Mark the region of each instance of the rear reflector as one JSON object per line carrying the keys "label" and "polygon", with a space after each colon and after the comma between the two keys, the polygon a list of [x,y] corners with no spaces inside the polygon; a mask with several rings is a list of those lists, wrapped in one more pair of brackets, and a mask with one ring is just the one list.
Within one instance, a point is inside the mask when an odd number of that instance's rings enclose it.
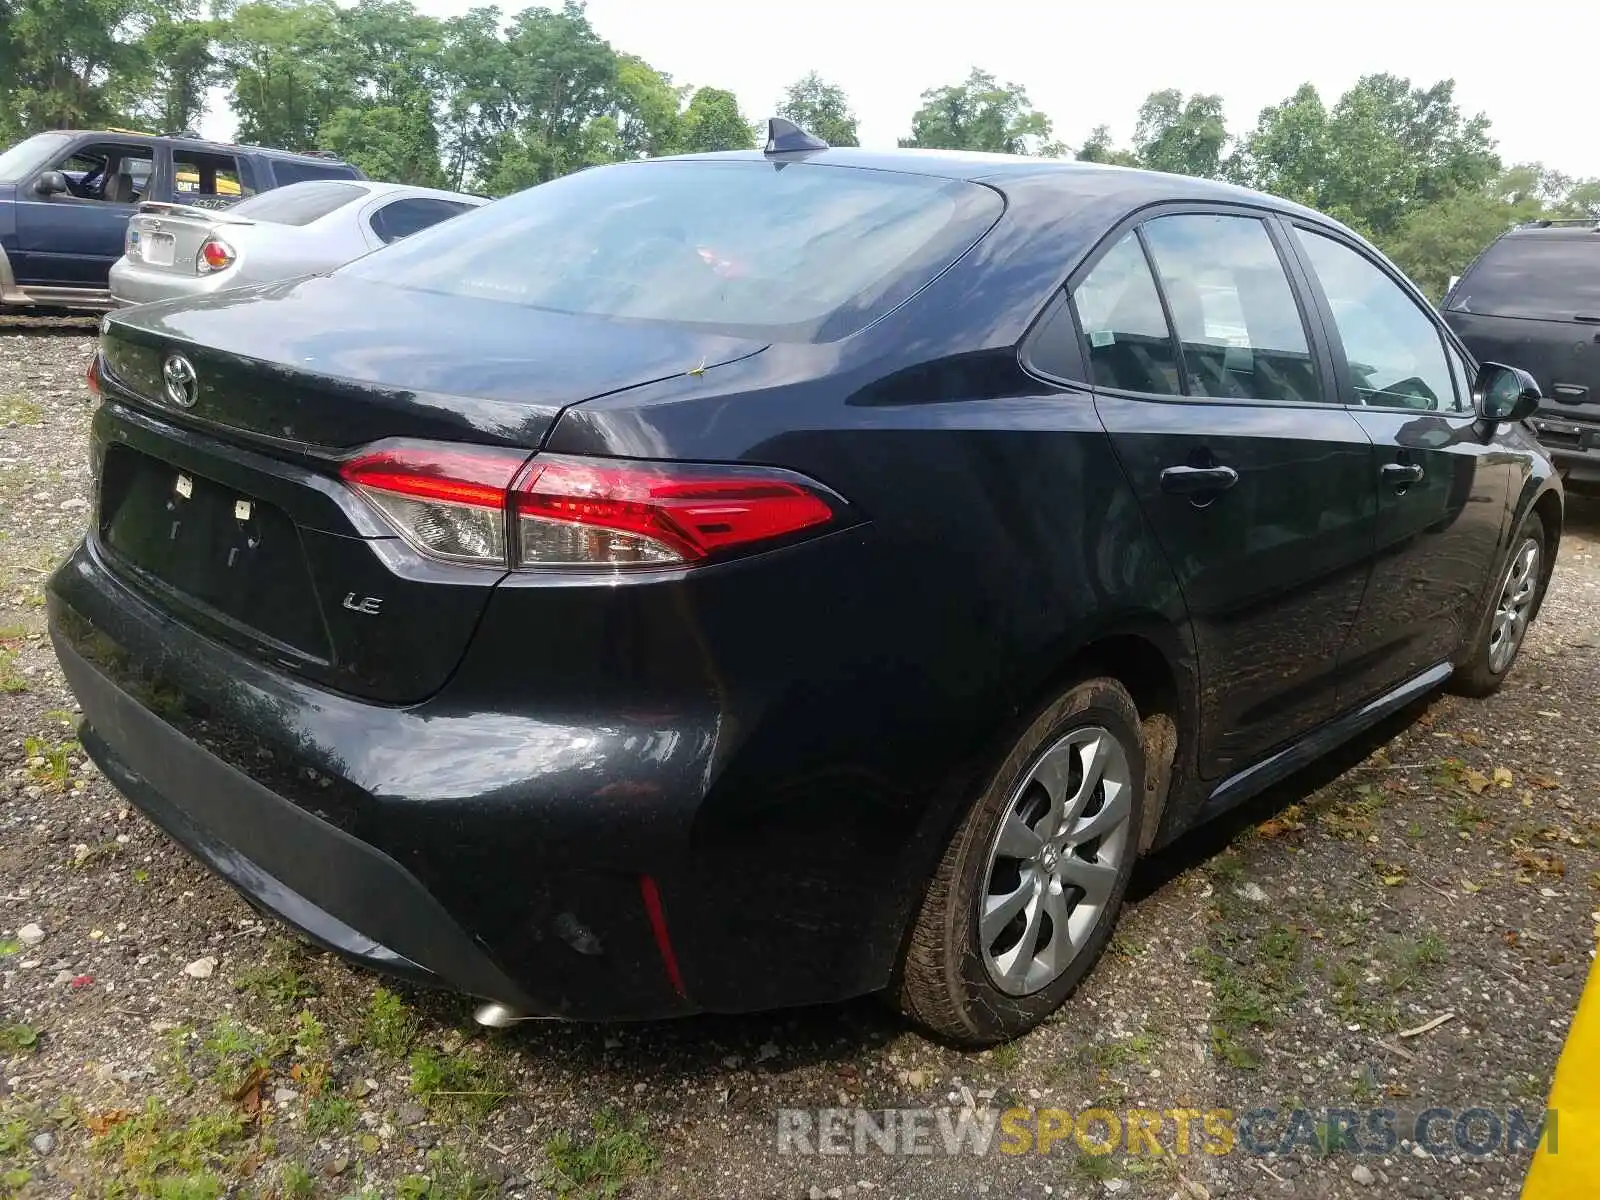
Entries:
{"label": "rear reflector", "polygon": [[840,514],[818,486],[788,472],[762,468],[645,462],[529,454],[522,451],[433,443],[395,442],[346,462],[340,475],[378,508],[404,538],[423,553],[447,560],[505,568],[614,568],[691,564],[757,548],[830,526]]}
{"label": "rear reflector", "polygon": [[100,356],[98,349],[91,358],[86,371],[86,384],[90,393],[98,399],[102,396]]}

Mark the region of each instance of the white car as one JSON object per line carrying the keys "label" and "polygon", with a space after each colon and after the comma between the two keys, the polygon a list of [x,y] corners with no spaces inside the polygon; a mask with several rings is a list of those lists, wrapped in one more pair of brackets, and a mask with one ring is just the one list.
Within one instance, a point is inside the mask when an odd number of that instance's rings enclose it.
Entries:
{"label": "white car", "polygon": [[183,296],[195,296],[329,270],[391,242],[487,202],[483,197],[406,185],[359,180],[315,180],[280,187],[247,198],[221,211],[163,202],[144,202],[128,224],[124,255],[109,271],[112,303],[123,306]]}

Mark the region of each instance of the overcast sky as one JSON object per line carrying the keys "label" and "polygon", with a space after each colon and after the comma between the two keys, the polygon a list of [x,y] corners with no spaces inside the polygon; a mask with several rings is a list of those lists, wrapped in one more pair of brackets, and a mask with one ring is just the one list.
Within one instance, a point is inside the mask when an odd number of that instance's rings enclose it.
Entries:
{"label": "overcast sky", "polygon": [[[1056,137],[1075,147],[1096,124],[1109,123],[1120,145],[1129,141],[1137,108],[1149,91],[1169,87],[1222,95],[1232,133],[1250,128],[1259,112],[1309,79],[1330,103],[1363,73],[1392,72],[1423,86],[1453,76],[1464,112],[1487,112],[1506,162],[1537,160],[1573,175],[1600,176],[1600,83],[1596,71],[1600,8],[1586,0],[1537,18],[1535,6],[1492,7],[1430,0],[1208,0],[1147,0],[1084,4],[1063,0],[807,0],[783,5],[764,0],[588,0],[589,19],[613,48],[639,55],[680,83],[728,87],[753,119],[770,115],[785,85],[812,68],[845,89],[856,111],[863,145],[889,147],[906,134],[923,89],[962,79],[974,65],[1024,86],[1034,106],[1053,119]],[[464,12],[482,0],[415,0],[420,10],[440,17]],[[501,0],[502,10],[517,11],[520,0]]]}

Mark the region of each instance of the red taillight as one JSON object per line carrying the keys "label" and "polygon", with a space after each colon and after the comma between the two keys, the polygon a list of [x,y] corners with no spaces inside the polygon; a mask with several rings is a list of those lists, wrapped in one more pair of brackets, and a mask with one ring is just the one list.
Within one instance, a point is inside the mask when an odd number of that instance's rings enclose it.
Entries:
{"label": "red taillight", "polygon": [[756,547],[834,522],[837,510],[816,489],[786,472],[757,468],[648,463],[554,455],[529,456],[523,451],[417,443],[395,444],[347,462],[340,471],[419,551],[448,560],[500,567],[615,567],[690,564],[738,549]]}
{"label": "red taillight", "polygon": [[232,248],[225,242],[219,239],[210,238],[202,246],[198,255],[198,265],[209,271],[218,271],[226,268],[234,262],[236,255]]}
{"label": "red taillight", "polygon": [[781,475],[736,468],[696,467],[538,456],[514,487],[520,564],[531,566],[692,562],[731,548],[765,542],[832,521],[833,507],[807,487]]}
{"label": "red taillight", "polygon": [[101,375],[100,368],[100,357],[98,350],[91,358],[86,371],[86,385],[91,394],[98,398],[102,397]]}
{"label": "red taillight", "polygon": [[347,461],[341,469],[342,479],[358,488],[414,546],[425,553],[448,560],[496,566],[506,565],[506,510],[509,485],[528,458],[527,451],[409,444],[393,446]]}

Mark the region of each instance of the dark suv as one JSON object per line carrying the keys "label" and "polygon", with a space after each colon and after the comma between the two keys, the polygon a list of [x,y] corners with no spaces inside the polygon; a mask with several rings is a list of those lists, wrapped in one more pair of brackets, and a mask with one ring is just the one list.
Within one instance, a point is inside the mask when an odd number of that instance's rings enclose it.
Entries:
{"label": "dark suv", "polygon": [[1485,695],[1506,678],[1543,594],[1561,535],[1562,495],[1548,459],[1519,421],[1539,398],[1526,374],[1471,360],[1404,276],[1348,229],[1293,204],[1201,179],[1010,157],[793,148],[774,133],[772,150],[594,167],[474,210],[321,276],[112,313],[93,369],[95,502],[89,535],[48,581],[50,631],[85,720],[81,743],[118,789],[253,901],[355,960],[492,1000],[479,1017],[634,1018],[812,1003],[886,989],[925,1026],[970,1044],[1014,1036],[1057,1008],[1105,946],[1135,860],[1443,683]]}
{"label": "dark suv", "polygon": [[1532,424],[1569,483],[1590,488],[1600,486],[1600,223],[1594,220],[1544,221],[1516,228],[1497,239],[1472,263],[1448,293],[1443,304],[1446,320],[1476,357],[1514,364],[1531,372],[1546,397]]}
{"label": "dark suv", "polygon": [[109,307],[108,272],[123,252],[127,222],[142,200],[162,200],[204,207],[223,207],[244,196],[302,180],[365,178],[359,169],[330,155],[292,153],[267,149],[121,131],[54,131],[40,133],[0,153],[0,306],[45,306],[97,310]]}

